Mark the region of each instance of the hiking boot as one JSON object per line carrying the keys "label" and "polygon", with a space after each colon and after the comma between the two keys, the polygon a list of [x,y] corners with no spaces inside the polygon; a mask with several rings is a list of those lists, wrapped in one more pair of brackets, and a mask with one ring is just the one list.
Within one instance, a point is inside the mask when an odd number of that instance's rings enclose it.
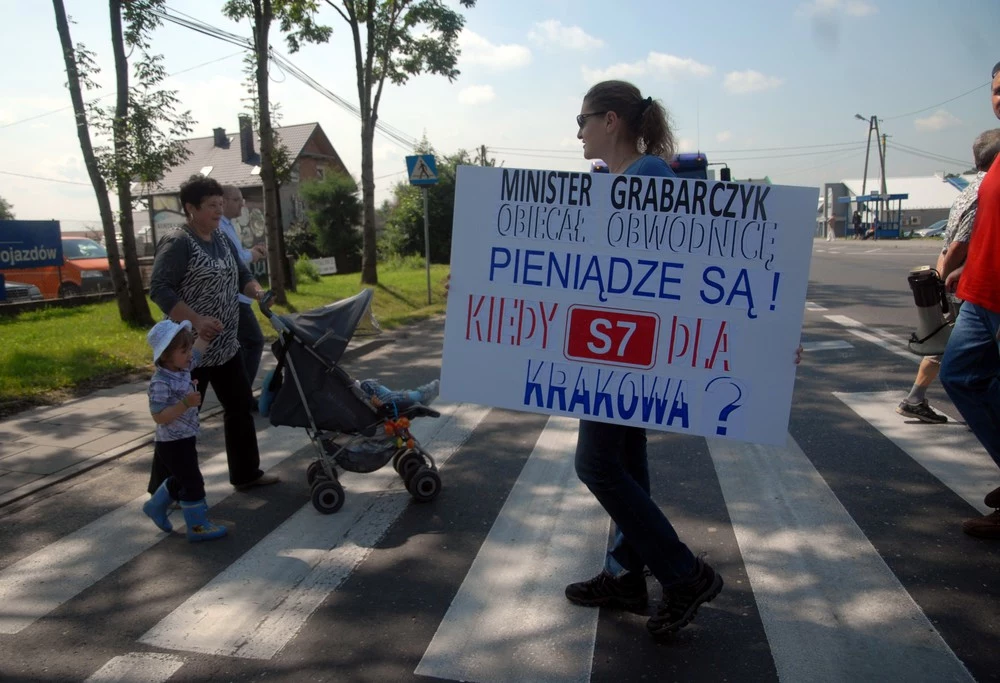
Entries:
{"label": "hiking boot", "polygon": [[994,508],[1000,508],[1000,486],[986,495],[984,499],[984,502],[987,507]]}
{"label": "hiking boot", "polygon": [[924,400],[919,403],[913,404],[903,401],[896,407],[896,412],[901,415],[914,418],[926,423],[939,424],[947,422],[948,418],[930,408],[927,401]]}
{"label": "hiking boot", "polygon": [[641,572],[630,572],[620,577],[616,577],[606,571],[602,572],[590,580],[569,584],[564,591],[567,599],[576,604],[586,606],[595,606],[634,611],[639,611],[645,608],[648,602],[648,596],[645,577]]}
{"label": "hiking boot", "polygon": [[981,538],[996,539],[1000,539],[1000,510],[997,510],[987,515],[966,520],[963,524],[963,531],[969,535]]}
{"label": "hiking boot", "polygon": [[713,600],[721,591],[724,583],[722,577],[700,558],[696,558],[696,569],[686,582],[664,589],[663,600],[656,613],[647,622],[647,628],[654,637],[668,636],[688,624],[694,617],[700,604]]}

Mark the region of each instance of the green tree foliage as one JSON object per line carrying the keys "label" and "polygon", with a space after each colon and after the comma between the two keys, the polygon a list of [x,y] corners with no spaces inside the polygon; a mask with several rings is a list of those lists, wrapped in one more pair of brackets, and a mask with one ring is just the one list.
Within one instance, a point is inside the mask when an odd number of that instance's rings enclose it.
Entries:
{"label": "green tree foliage", "polygon": [[284,290],[292,285],[292,278],[286,267],[286,246],[279,218],[278,189],[282,180],[282,164],[289,165],[287,158],[282,158],[280,146],[276,149],[272,121],[272,108],[269,95],[269,52],[271,48],[269,37],[272,23],[277,20],[279,29],[284,35],[290,51],[297,52],[303,42],[322,43],[329,39],[333,29],[317,23],[315,17],[319,0],[227,0],[223,7],[223,13],[232,20],[250,20],[253,36],[257,107],[256,114],[261,142],[261,168],[260,173],[264,194],[264,214],[267,239],[269,271],[272,275],[270,285],[278,304],[287,303]]}
{"label": "green tree foliage", "polygon": [[[423,257],[425,253],[424,236],[424,216],[422,188],[400,182],[394,189],[394,200],[386,215],[386,223],[380,244],[381,249],[385,255],[399,256],[418,255]],[[472,164],[472,159],[467,151],[461,149],[456,154],[437,159],[438,183],[427,187],[431,263],[450,263],[455,191],[455,174],[458,166]]]}
{"label": "green tree foliage", "polygon": [[[362,283],[374,285],[378,283],[374,192],[373,143],[380,102],[386,80],[395,85],[405,84],[410,77],[424,73],[442,75],[452,81],[460,74],[456,67],[459,51],[457,40],[464,24],[464,17],[440,0],[325,0],[350,27],[353,39],[359,100],[361,112],[362,184],[364,206]],[[458,0],[458,4],[467,8],[475,7],[475,0]]]}
{"label": "green tree foliage", "polygon": [[[110,29],[116,81],[116,101],[113,107],[84,106],[81,87],[93,90],[96,86],[92,77],[98,70],[94,54],[81,45],[73,45],[62,0],[53,0],[53,4],[83,156],[97,198],[109,261],[109,268],[121,317],[124,321],[143,326],[151,325],[153,321],[148,305],[139,268],[132,219],[134,204],[131,188],[132,182],[154,183],[161,178],[166,170],[184,159],[188,152],[177,139],[191,131],[191,120],[187,112],[176,113],[177,98],[174,91],[162,90],[161,85],[166,76],[160,56],[149,54],[151,32],[161,23],[155,13],[165,8],[165,0],[109,0]],[[114,224],[114,217],[108,197],[109,186],[118,195],[118,215],[125,268],[121,269]],[[94,147],[90,137],[91,127],[108,143]]]}
{"label": "green tree foliage", "polygon": [[13,206],[7,201],[4,198],[0,197],[0,220],[12,220],[16,217],[13,212]]}
{"label": "green tree foliage", "polygon": [[305,203],[310,229],[316,236],[316,241],[321,255],[336,257],[338,272],[357,272],[361,266],[361,255],[362,237],[357,228],[362,217],[362,208],[357,185],[349,175],[338,173],[331,173],[322,179],[303,183],[299,191]]}

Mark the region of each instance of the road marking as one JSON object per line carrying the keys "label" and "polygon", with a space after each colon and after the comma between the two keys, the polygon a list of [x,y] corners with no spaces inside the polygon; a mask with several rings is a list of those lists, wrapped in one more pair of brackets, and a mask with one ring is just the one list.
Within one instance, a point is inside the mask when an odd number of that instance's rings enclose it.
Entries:
{"label": "road marking", "polygon": [[566,583],[593,575],[603,564],[610,524],[606,513],[576,476],[573,457],[579,420],[552,416],[543,431],[510,494],[414,673],[442,679],[480,681],[589,681],[600,610],[572,605],[563,595]]}
{"label": "road marking", "polygon": [[825,318],[846,328],[851,334],[902,357],[919,364],[923,357],[912,353],[898,345],[898,339],[880,330],[871,330],[875,332],[880,332],[882,336],[867,332],[863,324],[849,317],[841,315],[826,315]]}
{"label": "road marking", "polygon": [[[148,494],[143,494],[113,511],[8,567],[0,573],[0,634],[16,634],[165,538],[164,534],[155,527],[141,510],[142,504],[148,500]],[[267,470],[275,466],[309,442],[303,431],[290,428],[269,428],[258,433],[262,469]],[[224,451],[203,462],[201,467],[208,501],[219,501],[234,492],[229,482],[226,455]],[[183,530],[183,523],[174,515],[174,531]]]}
{"label": "road marking", "polygon": [[827,308],[815,303],[816,302],[806,301],[805,306],[806,310],[810,311],[819,312],[828,310]]}
{"label": "road marking", "polygon": [[908,418],[895,414],[895,407],[903,396],[903,392],[833,393],[836,397],[885,436],[949,488],[984,515],[992,511],[983,502],[984,493],[1000,486],[1000,472],[975,436],[964,424],[953,421],[936,425],[907,422]]}
{"label": "road marking", "polygon": [[176,671],[180,669],[185,662],[181,658],[171,655],[159,653],[131,653],[115,657],[107,662],[102,668],[86,679],[85,683],[162,683],[170,679]]}
{"label": "road marking", "polygon": [[785,448],[711,439],[708,443],[780,680],[789,681],[928,680],[941,681],[974,681],[962,662],[956,657],[839,501],[790,434]]}
{"label": "road marking", "polygon": [[[369,474],[345,473],[340,479],[346,491],[345,505],[334,515],[322,515],[308,503],[140,638],[142,643],[160,648],[264,660],[272,658],[297,634],[313,611],[334,591],[369,554],[411,500],[391,466]],[[436,407],[442,414],[442,418],[413,421],[412,432],[440,467],[469,437],[491,409],[471,404],[444,404]]]}
{"label": "road marking", "polygon": [[816,351],[833,350],[854,349],[853,345],[848,342],[841,340],[822,340],[824,341],[806,342],[801,343],[804,352]]}

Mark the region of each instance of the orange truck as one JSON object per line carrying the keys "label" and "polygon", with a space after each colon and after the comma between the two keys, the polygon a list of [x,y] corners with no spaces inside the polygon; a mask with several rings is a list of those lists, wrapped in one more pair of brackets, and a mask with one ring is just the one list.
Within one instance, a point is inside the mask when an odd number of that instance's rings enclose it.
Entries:
{"label": "orange truck", "polygon": [[101,244],[91,239],[65,237],[61,239],[63,250],[63,264],[28,268],[0,270],[4,274],[5,278],[37,286],[45,299],[64,298],[112,290],[107,251]]}

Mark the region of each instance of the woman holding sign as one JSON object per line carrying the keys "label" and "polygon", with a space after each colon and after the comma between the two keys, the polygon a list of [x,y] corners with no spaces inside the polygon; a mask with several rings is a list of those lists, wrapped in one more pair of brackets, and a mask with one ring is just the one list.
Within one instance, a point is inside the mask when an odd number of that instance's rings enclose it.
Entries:
{"label": "woman holding sign", "polygon": [[[691,622],[700,604],[712,600],[723,588],[723,578],[702,559],[696,557],[682,541],[656,503],[651,499],[645,432],[642,428],[581,420],[576,455],[576,472],[615,522],[616,533],[601,573],[591,579],[566,586],[566,597],[575,604],[635,610],[644,609],[648,600],[644,566],[662,583],[664,600],[646,625],[654,636],[667,636]],[[620,81],[604,81],[592,87],[585,96],[577,122],[585,159],[603,159],[612,175],[675,176],[665,159],[673,155],[674,141],[664,108],[649,97],[643,98],[636,86]]]}

